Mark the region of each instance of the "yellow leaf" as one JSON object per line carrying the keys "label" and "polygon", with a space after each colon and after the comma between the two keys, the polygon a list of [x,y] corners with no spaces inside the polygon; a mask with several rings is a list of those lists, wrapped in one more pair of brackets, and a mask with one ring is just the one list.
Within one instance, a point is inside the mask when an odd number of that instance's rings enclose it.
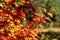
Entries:
{"label": "yellow leaf", "polygon": [[32,34],[37,37],[39,36],[33,31],[31,31],[31,35]]}

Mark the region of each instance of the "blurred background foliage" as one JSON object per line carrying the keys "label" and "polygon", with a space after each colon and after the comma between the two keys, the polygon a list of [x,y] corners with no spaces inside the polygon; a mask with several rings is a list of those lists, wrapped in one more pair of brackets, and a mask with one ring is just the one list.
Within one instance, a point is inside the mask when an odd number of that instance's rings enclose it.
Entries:
{"label": "blurred background foliage", "polygon": [[[30,0],[32,4],[35,8],[39,5],[43,7],[48,10],[50,9],[48,8],[53,8],[54,9],[53,16],[54,20],[55,18],[55,22],[53,19],[54,22],[51,23],[51,26],[54,27],[60,27],[60,0],[37,0],[39,1],[35,0]],[[43,13],[42,10],[36,9],[38,12]],[[50,26],[50,25],[49,24],[49,26]]]}

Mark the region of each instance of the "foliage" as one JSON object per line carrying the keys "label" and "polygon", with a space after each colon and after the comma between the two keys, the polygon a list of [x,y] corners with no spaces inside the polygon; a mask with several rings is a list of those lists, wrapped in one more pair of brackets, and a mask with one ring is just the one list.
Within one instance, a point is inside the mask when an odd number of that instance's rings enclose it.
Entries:
{"label": "foliage", "polygon": [[[36,27],[39,27],[40,24],[40,26],[43,25],[44,27],[44,24],[48,24],[54,21],[55,21],[55,15],[57,7],[56,8],[54,7],[58,4],[55,2],[58,0],[52,1],[54,0],[37,0],[39,1],[35,0],[0,0],[0,39],[3,40],[37,40],[41,37],[37,35],[39,34],[38,30],[36,30]],[[42,37],[41,40],[44,40],[42,39],[46,37],[43,37],[44,35],[45,34],[41,34]],[[47,3],[48,3],[48,4],[47,5]],[[56,3],[56,4],[55,4],[55,3]]]}

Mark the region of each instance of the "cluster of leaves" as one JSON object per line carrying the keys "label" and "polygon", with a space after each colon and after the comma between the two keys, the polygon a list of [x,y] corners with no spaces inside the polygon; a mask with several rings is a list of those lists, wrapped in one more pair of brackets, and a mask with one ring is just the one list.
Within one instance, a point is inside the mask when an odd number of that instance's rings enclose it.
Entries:
{"label": "cluster of leaves", "polygon": [[[51,8],[46,9],[44,6],[40,5],[38,5],[34,7],[33,3],[34,4],[33,2],[31,3],[32,0],[31,1],[29,0],[0,0],[0,36],[1,34],[0,39],[3,40],[38,40],[39,36],[38,35],[38,31],[37,31],[35,27],[34,29],[35,26],[38,27],[36,26],[42,23],[46,24],[52,21],[53,17],[53,14],[52,16],[53,13],[51,13],[55,10],[54,9],[50,7]],[[50,4],[46,4],[46,6],[48,5]],[[51,11],[52,11],[52,12],[51,12]]]}

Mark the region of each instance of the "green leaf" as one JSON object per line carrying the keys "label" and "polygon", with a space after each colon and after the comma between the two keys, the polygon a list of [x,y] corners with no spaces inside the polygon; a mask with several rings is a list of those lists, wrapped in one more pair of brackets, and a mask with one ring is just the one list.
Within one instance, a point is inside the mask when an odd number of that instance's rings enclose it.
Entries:
{"label": "green leaf", "polygon": [[22,21],[22,24],[25,25],[26,25],[27,22],[25,17]]}
{"label": "green leaf", "polygon": [[22,0],[18,0],[17,4],[18,2],[18,5],[23,5],[22,1],[21,3]]}
{"label": "green leaf", "polygon": [[18,5],[23,5],[23,3],[19,2],[18,1]]}

